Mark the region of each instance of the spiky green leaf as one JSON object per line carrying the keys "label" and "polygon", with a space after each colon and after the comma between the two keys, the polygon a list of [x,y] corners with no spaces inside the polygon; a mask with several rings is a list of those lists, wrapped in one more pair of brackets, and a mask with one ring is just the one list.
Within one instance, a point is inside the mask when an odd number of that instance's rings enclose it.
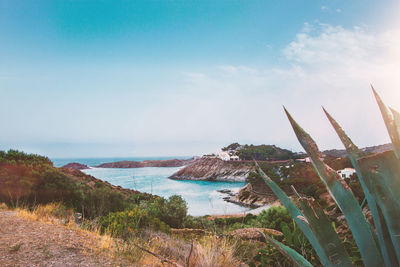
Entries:
{"label": "spiky green leaf", "polygon": [[350,138],[332,116],[323,108],[325,113],[346,149],[347,153],[352,164],[356,171],[359,180],[365,194],[366,199],[373,218],[376,230],[380,248],[386,266],[398,266],[398,259],[395,252],[386,222],[378,207],[374,197],[372,195],[366,185],[358,163],[358,159],[361,158],[362,154],[358,147],[354,144]]}
{"label": "spiky green leaf", "polygon": [[371,227],[367,221],[356,198],[354,196],[351,190],[346,183],[335,171],[323,162],[323,156],[316,144],[309,134],[304,131],[294,120],[285,108],[285,111],[299,141],[312,160],[312,163],[319,176],[326,186],[331,195],[343,213],[348,223],[363,259],[365,266],[381,266],[384,262],[377,244],[375,241],[374,234]]}
{"label": "spiky green leaf", "polygon": [[[324,243],[319,240],[320,236],[315,236],[311,229],[306,217],[290,198],[286,194],[277,184],[264,173],[256,162],[256,168],[258,172],[268,186],[280,200],[299,227],[311,244],[316,252],[320,260],[324,266],[335,266],[335,257],[331,257],[332,250],[329,245],[330,241]],[[348,261],[343,260],[344,263]]]}
{"label": "spiky green leaf", "polygon": [[394,151],[396,155],[397,159],[400,159],[400,136],[394,120],[392,116],[389,112],[388,109],[378,94],[372,86],[371,86],[376,100],[380,109],[382,116],[388,132],[393,145]]}
{"label": "spiky green leaf", "polygon": [[358,161],[363,178],[364,176],[365,183],[369,191],[373,196],[377,203],[386,221],[392,242],[398,259],[400,259],[400,178],[400,165],[398,164],[398,160],[393,151],[387,151],[387,152],[362,158]]}
{"label": "spiky green leaf", "polygon": [[311,199],[302,198],[299,199],[302,210],[308,221],[311,229],[314,234],[318,239],[320,243],[325,244],[326,248],[329,253],[329,257],[333,265],[331,266],[353,266],[350,258],[331,223],[327,217],[322,209]]}

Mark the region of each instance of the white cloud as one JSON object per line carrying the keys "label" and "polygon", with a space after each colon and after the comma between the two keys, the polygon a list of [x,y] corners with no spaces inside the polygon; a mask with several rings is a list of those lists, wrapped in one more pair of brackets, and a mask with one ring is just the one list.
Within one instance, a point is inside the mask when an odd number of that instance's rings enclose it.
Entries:
{"label": "white cloud", "polygon": [[[356,142],[363,146],[381,143],[388,141],[387,135],[368,84],[372,82],[388,104],[400,110],[400,44],[399,31],[393,30],[380,33],[372,33],[357,27],[349,29],[338,26],[305,24],[304,29],[296,35],[295,39],[282,49],[282,57],[286,62],[286,67],[269,66],[264,68],[224,65],[198,73],[185,74],[185,83],[180,91],[142,112],[154,114],[154,118],[150,121],[146,118],[146,130],[138,130],[137,136],[144,138],[158,138],[164,140],[205,142],[211,139],[213,144],[219,143],[223,145],[233,141],[259,143],[274,143],[279,145],[299,149],[297,141],[282,111],[282,104],[286,105],[295,117],[315,138],[322,148],[341,147],[339,142],[323,114],[320,105],[326,106],[350,134]],[[153,134],[148,133],[148,129],[153,129]]]}

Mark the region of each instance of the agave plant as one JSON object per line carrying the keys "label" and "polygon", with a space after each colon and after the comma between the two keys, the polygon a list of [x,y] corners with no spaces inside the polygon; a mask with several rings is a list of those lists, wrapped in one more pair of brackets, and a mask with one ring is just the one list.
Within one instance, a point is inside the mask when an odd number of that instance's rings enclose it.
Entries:
{"label": "agave plant", "polygon": [[[356,171],[373,219],[374,227],[369,223],[364,214],[360,205],[346,182],[330,167],[324,163],[322,154],[309,134],[299,126],[286,109],[284,110],[300,143],[311,159],[313,166],[335,202],[345,217],[358,248],[365,266],[399,266],[400,260],[400,113],[390,107],[390,112],[374,89],[372,88],[393,145],[393,150],[378,154],[370,155],[364,155],[346,134],[340,126],[323,107],[325,113],[346,149],[349,158]],[[331,223],[325,214],[324,210],[320,207],[310,198],[298,196],[300,207],[295,204],[274,181],[269,178],[256,163],[257,169],[260,175],[286,208],[313,247],[321,262],[325,266],[352,266],[351,260],[343,244]],[[271,238],[267,239],[275,246],[297,266],[312,266],[307,260],[294,250]]]}

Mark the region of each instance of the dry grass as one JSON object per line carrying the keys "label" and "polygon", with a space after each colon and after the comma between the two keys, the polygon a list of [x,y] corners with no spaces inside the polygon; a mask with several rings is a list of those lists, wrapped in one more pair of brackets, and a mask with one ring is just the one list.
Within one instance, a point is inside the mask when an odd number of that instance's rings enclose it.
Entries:
{"label": "dry grass", "polygon": [[237,245],[235,240],[224,238],[219,238],[215,236],[206,236],[201,239],[195,243],[193,254],[193,256],[190,261],[190,266],[202,267],[211,266],[240,266],[241,264],[240,260],[237,257]]}
{"label": "dry grass", "polygon": [[0,203],[0,211],[4,210],[8,210],[9,209],[7,205],[4,203]]}
{"label": "dry grass", "polygon": [[[135,237],[125,241],[111,237],[109,234],[101,234],[98,227],[94,224],[84,229],[81,228],[75,224],[72,211],[67,209],[63,205],[56,203],[41,205],[32,210],[21,208],[16,208],[18,215],[29,220],[40,221],[51,224],[58,224],[65,225],[79,231],[83,231],[95,235],[98,240],[97,246],[91,249],[100,253],[105,253],[117,259],[122,259],[129,262],[134,266],[163,266],[159,259],[137,247],[136,244],[164,258],[176,263],[181,266],[199,267],[218,266],[246,266],[241,263],[236,240],[231,238],[220,238],[211,234],[192,236],[192,240],[188,240],[186,235],[184,239],[178,235],[168,235],[164,233],[147,232],[140,236]],[[5,209],[4,205],[0,204],[0,209]]]}
{"label": "dry grass", "polygon": [[59,203],[48,203],[50,204],[36,206],[32,211],[28,209],[19,207],[15,209],[21,217],[31,220],[44,222],[52,224],[63,224],[74,228],[75,226],[73,214],[72,210],[68,209],[63,205]]}
{"label": "dry grass", "polygon": [[[217,267],[230,266],[247,266],[242,264],[238,256],[237,245],[236,240],[225,238],[219,238],[216,236],[210,235],[204,236],[191,242],[186,241],[163,234],[153,234],[146,243],[147,249],[181,266],[200,267],[204,267],[213,266]],[[156,258],[149,254],[144,254],[140,261],[138,263],[142,266],[158,266],[154,264],[161,262]],[[193,242],[193,247],[191,247]]]}

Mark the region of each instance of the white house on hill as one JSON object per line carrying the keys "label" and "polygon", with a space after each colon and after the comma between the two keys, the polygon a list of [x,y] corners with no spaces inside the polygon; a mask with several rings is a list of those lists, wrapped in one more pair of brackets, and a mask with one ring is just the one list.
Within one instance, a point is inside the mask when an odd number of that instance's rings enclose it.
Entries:
{"label": "white house on hill", "polygon": [[230,161],[230,157],[231,158],[229,154],[226,152],[218,152],[217,154],[217,158],[221,158],[219,159],[226,161]]}
{"label": "white house on hill", "polygon": [[354,168],[344,168],[346,169],[338,170],[337,172],[343,179],[346,178],[350,178],[352,174],[353,175],[356,172]]}
{"label": "white house on hill", "polygon": [[233,156],[230,156],[230,160],[233,161],[239,161],[240,160],[239,156],[235,155],[231,155]]}
{"label": "white house on hill", "polygon": [[310,163],[311,162],[311,158],[309,157],[305,157],[307,158],[297,159],[297,161]]}

